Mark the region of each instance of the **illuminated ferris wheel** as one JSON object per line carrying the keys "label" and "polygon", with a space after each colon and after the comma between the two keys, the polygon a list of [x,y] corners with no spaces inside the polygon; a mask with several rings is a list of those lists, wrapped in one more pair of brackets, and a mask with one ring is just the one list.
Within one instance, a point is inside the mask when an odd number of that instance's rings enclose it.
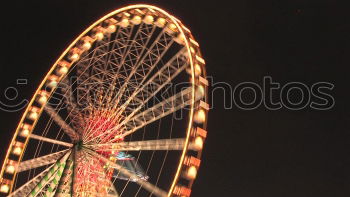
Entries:
{"label": "illuminated ferris wheel", "polygon": [[207,113],[209,109],[207,102],[207,83],[205,69],[205,62],[201,56],[199,45],[194,39],[190,31],[179,20],[157,7],[146,5],[133,5],[115,11],[103,17],[93,24],[74,40],[58,59],[49,71],[35,93],[19,123],[7,152],[0,174],[0,195],[13,196],[75,196],[79,197],[106,196],[190,196],[191,188],[201,162],[200,158],[206,135]]}

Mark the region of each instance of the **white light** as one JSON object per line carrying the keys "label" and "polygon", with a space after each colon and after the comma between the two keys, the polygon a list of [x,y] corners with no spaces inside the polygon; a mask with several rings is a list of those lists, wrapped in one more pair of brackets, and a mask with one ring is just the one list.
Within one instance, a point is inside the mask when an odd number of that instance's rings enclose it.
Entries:
{"label": "white light", "polygon": [[39,103],[43,105],[47,102],[48,99],[46,95],[44,95],[40,96],[40,98],[38,100]]}
{"label": "white light", "polygon": [[22,148],[20,147],[14,147],[13,151],[11,152],[14,154],[18,156],[22,153]]}
{"label": "white light", "polygon": [[199,99],[203,98],[205,94],[205,88],[201,85],[199,85],[196,90],[196,98]]}
{"label": "white light", "polygon": [[166,22],[167,21],[163,18],[158,18],[157,22],[156,20],[156,24],[158,27],[162,27],[161,28],[165,26]]}
{"label": "white light", "polygon": [[29,114],[29,118],[33,120],[36,120],[38,117],[38,113],[36,112],[32,112]]}
{"label": "white light", "polygon": [[21,136],[26,137],[29,135],[29,130],[27,129],[23,129],[20,134]]}
{"label": "white light", "polygon": [[194,146],[196,150],[202,150],[203,146],[203,142],[204,143],[202,138],[198,136],[198,137],[195,138],[194,142]]}
{"label": "white light", "polygon": [[154,20],[154,17],[150,15],[146,15],[148,16],[145,16],[144,21],[146,24],[152,24]]}
{"label": "white light", "polygon": [[64,66],[60,68],[59,69],[57,73],[60,75],[63,75],[67,73],[68,72],[68,68]]}
{"label": "white light", "polygon": [[195,76],[197,76],[201,75],[202,69],[201,71],[201,66],[199,64],[195,64],[194,68]]}
{"label": "white light", "polygon": [[5,185],[1,185],[0,190],[0,192],[4,193],[8,193],[10,188],[9,187],[8,185],[4,184]]}
{"label": "white light", "polygon": [[39,116],[39,108],[35,107],[32,107],[29,113],[28,118],[32,120],[36,120]]}
{"label": "white light", "polygon": [[121,19],[123,20],[119,23],[121,27],[126,28],[129,24],[129,20],[125,18],[123,19]]}
{"label": "white light", "polygon": [[56,87],[58,83],[57,82],[56,80],[51,80],[48,84],[48,86],[52,88]]}
{"label": "white light", "polygon": [[191,166],[187,171],[187,177],[191,179],[195,179],[197,174],[197,168],[195,166]]}
{"label": "white light", "polygon": [[109,25],[107,28],[107,32],[110,33],[114,33],[116,30],[116,26],[112,24],[113,25]]}
{"label": "white light", "polygon": [[194,119],[194,121],[198,123],[202,123],[205,122],[206,118],[206,114],[204,110],[202,109],[198,110],[195,114]]}
{"label": "white light", "polygon": [[48,79],[48,87],[53,88],[55,88],[57,86],[58,82],[57,83],[58,77],[54,75],[51,75]]}
{"label": "white light", "polygon": [[136,15],[131,21],[133,24],[138,25],[140,24],[142,20],[141,17]]}
{"label": "white light", "polygon": [[196,60],[201,63],[204,64],[205,64],[205,60],[199,56],[197,54],[196,56]]}
{"label": "white light", "polygon": [[77,53],[73,53],[69,58],[70,60],[75,61],[79,59],[79,54]]}
{"label": "white light", "polygon": [[104,38],[104,34],[102,32],[98,32],[95,34],[95,38],[98,40],[102,40]]}
{"label": "white light", "polygon": [[5,170],[6,172],[6,173],[10,174],[14,174],[15,170],[15,167],[12,165],[8,165]]}
{"label": "white light", "polygon": [[172,31],[176,31],[177,28],[175,24],[170,24],[169,27]]}
{"label": "white light", "polygon": [[195,53],[195,49],[192,47],[190,47],[190,49],[191,53]]}
{"label": "white light", "polygon": [[174,37],[174,41],[181,45],[184,45],[185,44],[184,40],[185,42],[185,38],[183,34],[179,34],[175,39]]}
{"label": "white light", "polygon": [[30,131],[29,130],[30,126],[28,124],[24,124],[21,129],[22,129],[20,133],[21,136],[23,137],[27,137],[28,136]]}
{"label": "white light", "polygon": [[91,43],[89,42],[84,42],[84,44],[82,46],[84,50],[89,50],[91,47]]}

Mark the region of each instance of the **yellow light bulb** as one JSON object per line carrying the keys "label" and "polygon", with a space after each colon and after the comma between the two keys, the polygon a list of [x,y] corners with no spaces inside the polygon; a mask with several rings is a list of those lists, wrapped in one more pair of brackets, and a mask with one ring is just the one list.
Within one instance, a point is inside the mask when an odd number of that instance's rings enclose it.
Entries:
{"label": "yellow light bulb", "polygon": [[116,30],[116,26],[112,24],[113,25],[109,25],[107,29],[107,32],[110,33],[114,33]]}
{"label": "yellow light bulb", "polygon": [[23,129],[20,134],[22,137],[27,137],[29,134],[29,130],[27,129]]}
{"label": "yellow light bulb", "polygon": [[163,27],[165,26],[166,22],[167,21],[163,18],[158,18],[157,22],[156,23],[157,26],[162,28]]}
{"label": "yellow light bulb", "polygon": [[203,142],[204,143],[202,138],[198,136],[199,137],[196,137],[194,141],[194,145],[196,150],[202,150],[203,146]]}
{"label": "yellow light bulb", "polygon": [[48,98],[44,95],[40,96],[40,97],[38,101],[39,103],[43,105],[44,104],[46,103]]}
{"label": "yellow light bulb", "polygon": [[79,54],[75,53],[73,53],[70,57],[71,60],[74,61],[78,60],[79,58]]}
{"label": "yellow light bulb", "polygon": [[9,189],[9,185],[3,184],[5,185],[1,185],[0,190],[0,192],[4,193],[8,193],[10,188]]}
{"label": "yellow light bulb", "polygon": [[132,23],[134,23],[136,25],[140,24],[142,20],[140,16],[136,16],[132,19]]}
{"label": "yellow light bulb", "polygon": [[175,24],[170,24],[169,27],[171,30],[176,31],[177,28]]}
{"label": "yellow light bulb", "polygon": [[201,66],[199,64],[195,64],[194,69],[195,76],[197,76],[201,75],[202,69],[201,71]]}
{"label": "yellow light bulb", "polygon": [[196,90],[196,98],[199,99],[203,98],[205,94],[205,88],[201,85],[199,85]]}
{"label": "yellow light bulb", "polygon": [[8,165],[5,170],[6,172],[6,173],[10,174],[14,174],[15,170],[15,167],[12,165]]}
{"label": "yellow light bulb", "polygon": [[146,24],[152,24],[154,20],[154,17],[150,15],[146,15],[148,16],[145,16],[144,21]]}
{"label": "yellow light bulb", "polygon": [[197,174],[197,168],[195,166],[191,166],[187,171],[187,177],[191,179],[195,179]]}
{"label": "yellow light bulb", "polygon": [[68,72],[68,68],[66,67],[61,67],[58,71],[59,76],[60,75],[63,75],[67,73]]}
{"label": "yellow light bulb", "polygon": [[201,109],[197,111],[194,117],[195,122],[199,123],[203,123],[206,119],[206,114],[204,110],[202,109]]}
{"label": "yellow light bulb", "polygon": [[126,28],[129,24],[129,20],[125,18],[121,20],[123,21],[120,22],[120,26],[124,28]]}
{"label": "yellow light bulb", "polygon": [[12,153],[16,155],[20,155],[22,152],[22,148],[18,147],[15,147],[12,152]]}
{"label": "yellow light bulb", "polygon": [[82,46],[84,50],[89,50],[91,47],[91,43],[89,42],[85,42]]}
{"label": "yellow light bulb", "polygon": [[29,118],[33,120],[36,120],[38,117],[38,113],[34,112],[32,112],[29,114]]}
{"label": "yellow light bulb", "polygon": [[104,34],[101,32],[99,32],[95,34],[95,38],[98,40],[102,40],[104,38]]}

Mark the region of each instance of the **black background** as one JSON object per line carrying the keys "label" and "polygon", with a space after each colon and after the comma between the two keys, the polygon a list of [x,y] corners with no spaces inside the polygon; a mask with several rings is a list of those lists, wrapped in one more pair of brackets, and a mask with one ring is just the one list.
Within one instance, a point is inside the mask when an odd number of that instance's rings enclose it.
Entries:
{"label": "black background", "polygon": [[[44,76],[63,50],[89,25],[109,12],[126,5],[136,3],[150,3],[163,8],[179,18],[192,32],[200,46],[207,63],[208,75],[213,77],[214,82],[226,82],[233,87],[239,83],[249,81],[261,84],[264,76],[271,76],[274,81],[283,84],[293,81],[302,82],[309,86],[317,82],[323,81],[332,83],[336,86],[330,93],[335,98],[335,107],[326,111],[317,111],[308,107],[296,112],[284,108],[273,112],[262,106],[255,110],[245,111],[238,108],[224,109],[224,100],[231,101],[230,94],[215,90],[212,102],[213,108],[210,112],[208,134],[200,172],[193,188],[194,197],[319,197],[338,197],[349,196],[349,102],[349,76],[348,72],[349,58],[347,47],[350,33],[347,27],[349,20],[348,7],[335,1],[293,0],[268,0],[196,1],[192,0],[150,1],[72,0],[62,1],[6,1],[7,5],[1,4],[1,72],[1,102],[9,104],[15,103],[5,99],[3,94],[8,86],[18,87],[19,93],[17,101],[25,98],[29,99]],[[10,113],[1,111],[1,152],[3,156],[22,112]],[[27,86],[18,86],[15,81],[19,78],[29,79]],[[300,99],[300,94],[295,93],[295,100]]]}

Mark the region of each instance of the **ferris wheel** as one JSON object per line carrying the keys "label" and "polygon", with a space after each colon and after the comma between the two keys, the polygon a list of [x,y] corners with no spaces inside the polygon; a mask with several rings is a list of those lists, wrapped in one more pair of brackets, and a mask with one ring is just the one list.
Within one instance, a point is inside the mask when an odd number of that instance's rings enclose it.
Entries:
{"label": "ferris wheel", "polygon": [[206,126],[209,107],[207,103],[207,91],[208,83],[206,79],[205,62],[200,53],[199,45],[185,26],[177,19],[160,8],[148,5],[133,5],[116,10],[103,17],[89,27],[72,42],[55,63],[42,81],[22,116],[8,149],[0,174],[0,194],[6,196],[75,196],[79,197],[106,196],[190,196],[191,188],[201,162],[202,148],[207,135]]}

